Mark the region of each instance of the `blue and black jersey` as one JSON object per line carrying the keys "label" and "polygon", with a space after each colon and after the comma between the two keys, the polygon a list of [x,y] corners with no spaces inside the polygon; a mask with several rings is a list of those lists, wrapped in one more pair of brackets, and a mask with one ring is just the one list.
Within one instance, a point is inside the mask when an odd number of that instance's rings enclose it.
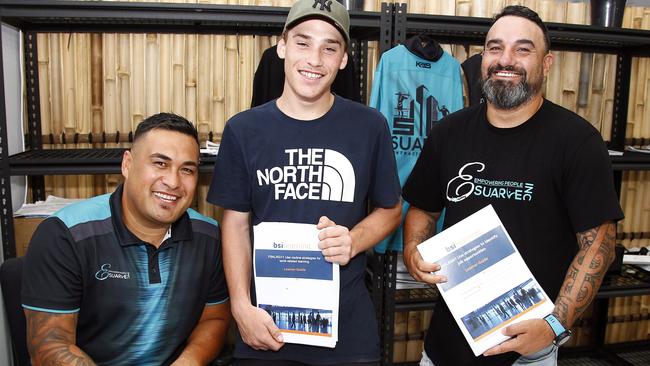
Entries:
{"label": "blue and black jersey", "polygon": [[[377,109],[385,116],[391,133],[392,147],[396,162],[401,186],[405,183],[422,150],[425,141],[432,127],[449,114],[463,108],[463,90],[460,65],[454,57],[444,51],[434,42],[430,42],[428,53],[437,53],[435,60],[422,58],[404,45],[397,46],[383,54],[375,72],[369,106]],[[376,252],[384,253],[387,249],[401,251],[403,247],[403,221],[409,206],[407,202],[402,202],[402,222],[398,229],[375,247]],[[420,48],[419,35],[415,41]]]}
{"label": "blue and black jersey", "polygon": [[121,186],[112,194],[105,194],[64,208],[40,224],[30,243],[24,268],[22,295],[23,308],[52,313],[78,313],[77,345],[99,365],[161,365],[173,362],[182,350],[186,340],[198,322],[205,306],[226,302],[228,297],[221,257],[220,231],[217,222],[190,209],[171,226],[171,233],[158,248],[139,239],[127,229],[123,221],[121,204],[122,190]]}

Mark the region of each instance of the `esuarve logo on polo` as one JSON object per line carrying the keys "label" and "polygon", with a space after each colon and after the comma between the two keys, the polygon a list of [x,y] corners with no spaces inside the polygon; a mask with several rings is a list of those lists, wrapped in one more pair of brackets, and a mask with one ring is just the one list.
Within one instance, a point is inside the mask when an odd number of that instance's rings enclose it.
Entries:
{"label": "esuarve logo on polo", "polygon": [[335,150],[318,148],[309,148],[284,150],[287,160],[286,165],[256,170],[256,174],[259,186],[273,185],[275,200],[322,200],[348,202],[353,202],[355,189],[355,174],[353,166],[344,155]]}
{"label": "esuarve logo on polo", "polygon": [[108,278],[115,279],[130,280],[130,273],[128,272],[114,271],[110,270],[111,264],[105,262],[95,274],[95,278],[101,281],[108,279]]}

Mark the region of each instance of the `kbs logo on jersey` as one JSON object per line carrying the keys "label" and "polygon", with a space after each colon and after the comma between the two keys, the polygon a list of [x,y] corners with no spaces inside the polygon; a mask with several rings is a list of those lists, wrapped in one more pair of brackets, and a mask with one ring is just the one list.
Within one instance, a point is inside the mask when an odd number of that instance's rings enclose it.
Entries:
{"label": "kbs logo on jersey", "polygon": [[447,185],[446,196],[449,202],[459,202],[472,195],[488,198],[502,199],[506,199],[518,201],[532,201],[534,193],[534,184],[527,182],[519,182],[507,180],[492,180],[475,177],[473,174],[482,173],[485,169],[485,164],[480,162],[471,162],[462,166],[459,170],[457,176],[449,180]]}
{"label": "kbs logo on jersey", "polygon": [[334,150],[318,148],[307,148],[305,149],[288,149],[284,150],[287,160],[286,165],[262,169],[256,171],[259,186],[273,186],[275,200],[322,200],[348,202],[353,202],[355,189],[355,175],[353,166],[344,155]]}
{"label": "kbs logo on jersey", "polygon": [[400,91],[396,93],[396,107],[393,114],[392,139],[393,149],[396,155],[419,155],[433,123],[450,113],[445,105],[440,106],[438,100],[432,95],[430,95],[428,90],[424,85],[420,85],[415,90],[415,98],[409,93]]}

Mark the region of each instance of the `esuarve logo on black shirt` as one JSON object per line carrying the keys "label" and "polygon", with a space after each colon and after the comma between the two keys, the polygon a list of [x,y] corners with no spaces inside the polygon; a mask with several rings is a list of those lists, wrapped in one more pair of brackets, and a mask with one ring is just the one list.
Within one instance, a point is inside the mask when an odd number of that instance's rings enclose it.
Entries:
{"label": "esuarve logo on black shirt", "polygon": [[131,277],[129,272],[116,271],[110,270],[111,264],[105,262],[95,274],[95,278],[101,281],[111,278],[114,279],[129,280]]}

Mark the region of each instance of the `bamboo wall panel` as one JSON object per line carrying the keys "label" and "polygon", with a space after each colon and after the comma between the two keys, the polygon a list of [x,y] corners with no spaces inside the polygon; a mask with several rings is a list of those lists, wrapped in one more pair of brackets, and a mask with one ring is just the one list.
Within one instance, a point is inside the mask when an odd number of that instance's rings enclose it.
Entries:
{"label": "bamboo wall panel", "polygon": [[[264,50],[277,43],[277,36],[154,34],[37,34],[42,131],[45,148],[128,146],[128,134],[147,116],[163,111],[181,114],[197,125],[202,142],[211,135],[218,141],[227,120],[235,114],[248,108],[251,99],[253,74]],[[578,113],[600,130],[605,140],[610,139],[614,91],[616,57],[612,55],[553,52],[555,60],[545,86],[545,96],[550,100]],[[410,13],[483,17],[491,17],[507,5],[522,4],[536,10],[544,21],[589,24],[589,2],[550,0],[402,0]],[[618,223],[619,241],[628,248],[650,247],[650,172],[624,172],[620,201],[627,218]],[[607,343],[649,339],[650,296],[611,298],[606,335]],[[650,144],[650,62],[648,58],[634,58],[628,112],[627,143],[636,145]],[[428,326],[432,311],[395,313],[394,362],[419,360],[424,332]],[[46,193],[72,198],[82,198],[113,191],[122,180],[121,175],[94,175],[90,176],[46,176]],[[201,174],[194,205],[201,213],[220,219],[223,212],[205,201],[211,176]],[[650,30],[650,8],[627,6],[622,26]],[[296,0],[187,0],[188,3],[234,4],[290,7]],[[586,345],[591,335],[591,309],[574,326],[573,346]],[[378,43],[371,40],[368,44],[367,91],[369,96],[379,55]],[[441,45],[460,62],[483,50],[480,46]],[[93,146],[86,143],[73,144],[74,133],[93,135]],[[363,10],[380,12],[382,0],[365,0]],[[103,132],[111,141],[101,141]]]}
{"label": "bamboo wall panel", "polygon": [[[630,95],[630,103],[628,111],[628,124],[626,132],[626,136],[633,145],[650,144],[650,111],[648,107],[650,104],[650,60],[647,58],[635,58],[632,62],[632,75]],[[635,7],[626,11],[624,19],[624,25],[631,28],[642,29],[650,29],[650,8]]]}
{"label": "bamboo wall panel", "polygon": [[[618,239],[626,248],[634,250],[650,246],[650,173],[646,171],[630,171],[623,174],[623,182],[621,190],[621,203],[626,217],[618,223],[617,231]],[[632,296],[634,297],[614,298],[610,299],[610,305],[608,316],[609,323],[606,333],[606,343],[615,343],[638,340],[644,340],[649,338],[650,330],[648,316],[648,310],[650,306],[650,296]]]}
{"label": "bamboo wall panel", "polygon": [[405,362],[407,357],[407,343],[406,339],[407,335],[407,326],[408,316],[409,312],[395,312],[394,319],[393,353],[393,363]]}
{"label": "bamboo wall panel", "polygon": [[213,37],[212,41],[213,47],[213,52],[212,67],[213,71],[211,79],[212,83],[212,122],[214,125],[216,131],[222,131],[225,125],[225,87],[223,82],[221,82],[221,77],[225,70],[225,41],[224,37]]}
{"label": "bamboo wall panel", "polygon": [[[615,60],[615,55],[592,55],[573,52],[553,52],[555,59],[551,72],[546,82],[545,95],[548,99],[579,114],[589,121],[600,131],[607,142],[610,138],[613,101]],[[492,17],[506,5],[519,4],[526,5],[539,13],[543,20],[553,22],[581,24],[589,24],[590,7],[588,1],[526,0],[460,0],[430,1],[424,6],[420,0],[398,1],[407,3],[409,13],[416,13],[484,17]],[[635,59],[633,75],[638,75],[638,83],[643,84],[630,92],[636,99],[630,102],[630,109],[634,105],[637,110],[634,114],[630,113],[630,122],[636,124],[628,129],[627,136],[633,144],[639,145],[650,138],[650,115],[646,114],[644,106],[648,103],[650,92],[645,71],[650,61]],[[643,29],[650,29],[650,9],[637,6],[628,6],[625,13],[624,27]],[[482,47],[472,46],[468,49],[462,45],[443,45],[444,49],[449,52],[462,63],[466,58],[482,51]],[[380,7],[374,2],[370,2],[371,6],[366,2],[365,10],[379,11]],[[379,57],[371,53],[369,57]],[[637,84],[636,78],[632,84]]]}
{"label": "bamboo wall panel", "polygon": [[[154,113],[168,111],[183,115],[195,123],[204,141],[210,134],[218,140],[228,118],[248,107],[252,92],[252,77],[263,51],[277,42],[277,37],[247,36],[144,34],[39,34],[37,38],[42,131],[46,148],[60,148],[64,132],[66,147],[72,147],[73,134],[93,134],[93,147],[128,146],[128,135],[142,119]],[[547,98],[579,113],[601,131],[605,139],[609,140],[613,102],[615,56],[598,54],[589,56],[568,52],[555,52],[555,62],[546,84],[545,94]],[[491,17],[506,5],[524,4],[539,12],[544,20],[585,24],[589,22],[589,3],[551,0],[449,0],[437,1],[411,0],[406,2],[410,13]],[[638,145],[650,141],[650,112],[646,107],[650,101],[650,60],[634,59],[629,109],[628,140]],[[112,190],[121,180],[120,176],[90,176],[64,177],[46,177],[46,193],[72,197],[86,197]],[[624,27],[650,29],[650,8],[630,6],[625,11]],[[214,0],[197,2],[209,3],[274,6],[291,6],[295,0]],[[468,56],[481,52],[481,46],[442,45],[461,62]],[[368,48],[368,95],[379,56],[377,42],[371,41]],[[366,0],[363,10],[380,11],[381,0]],[[202,177],[199,202],[203,200],[208,181]],[[633,230],[628,218],[619,225],[619,229]],[[198,203],[200,210],[212,214],[210,205]],[[102,132],[111,141],[101,141]]]}
{"label": "bamboo wall panel", "polygon": [[[621,201],[626,217],[618,225],[618,237],[626,248],[638,249],[644,247],[650,247],[650,173],[645,171],[624,173],[621,191]],[[650,322],[648,312],[650,308],[650,296],[635,296],[627,298],[615,298],[610,300],[612,307],[609,312],[609,324],[606,335],[606,342],[611,343],[648,339],[650,332]],[[630,101],[628,109],[628,124],[626,130],[626,139],[628,143],[635,145],[650,144],[650,111],[647,107],[650,103],[650,62],[648,58],[635,58],[632,62],[632,74],[630,92]],[[623,22],[624,27],[639,29],[650,29],[650,8],[627,7]]]}

